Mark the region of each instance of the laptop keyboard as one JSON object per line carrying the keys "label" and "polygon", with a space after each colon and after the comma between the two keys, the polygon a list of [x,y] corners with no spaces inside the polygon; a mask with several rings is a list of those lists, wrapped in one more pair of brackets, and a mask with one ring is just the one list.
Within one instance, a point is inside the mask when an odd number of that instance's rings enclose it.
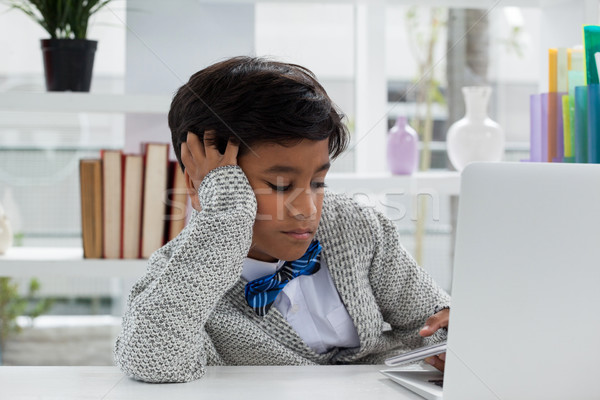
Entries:
{"label": "laptop keyboard", "polygon": [[438,386],[443,388],[443,379],[432,379],[427,381],[430,383],[432,383]]}

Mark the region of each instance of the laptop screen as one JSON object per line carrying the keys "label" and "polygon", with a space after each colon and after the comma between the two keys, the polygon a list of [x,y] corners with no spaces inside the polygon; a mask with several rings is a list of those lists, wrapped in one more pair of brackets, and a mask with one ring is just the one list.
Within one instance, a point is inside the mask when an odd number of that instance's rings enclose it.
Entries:
{"label": "laptop screen", "polygon": [[600,377],[600,364],[596,358],[600,353],[600,312],[596,309],[600,301],[600,165],[516,163],[481,163],[470,165],[462,172],[447,357],[444,384],[444,400],[483,399],[599,399],[598,390],[588,384]]}

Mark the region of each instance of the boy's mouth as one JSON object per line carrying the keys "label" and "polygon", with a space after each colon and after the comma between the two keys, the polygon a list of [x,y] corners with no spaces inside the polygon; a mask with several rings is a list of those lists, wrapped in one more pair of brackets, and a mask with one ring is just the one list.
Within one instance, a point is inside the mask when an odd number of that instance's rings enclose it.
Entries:
{"label": "boy's mouth", "polygon": [[309,229],[295,229],[297,230],[288,231],[284,231],[285,234],[295,239],[302,240],[310,239],[312,236],[314,231]]}

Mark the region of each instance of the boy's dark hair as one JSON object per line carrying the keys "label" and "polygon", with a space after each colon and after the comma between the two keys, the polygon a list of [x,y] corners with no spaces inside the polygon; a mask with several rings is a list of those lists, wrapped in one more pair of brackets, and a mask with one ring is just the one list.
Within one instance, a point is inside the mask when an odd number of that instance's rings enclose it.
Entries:
{"label": "boy's dark hair", "polygon": [[192,75],[187,83],[178,90],[172,102],[168,117],[175,153],[181,166],[181,144],[185,142],[188,132],[193,132],[202,138],[205,131],[215,130],[218,150],[223,153],[229,137],[240,143],[240,154],[246,153],[253,144],[266,143],[275,143],[283,145],[293,145],[303,139],[316,140],[329,139],[329,153],[333,159],[344,151],[349,141],[349,133],[342,121],[344,115],[340,113],[311,71],[301,66],[251,57],[235,57],[212,65]]}

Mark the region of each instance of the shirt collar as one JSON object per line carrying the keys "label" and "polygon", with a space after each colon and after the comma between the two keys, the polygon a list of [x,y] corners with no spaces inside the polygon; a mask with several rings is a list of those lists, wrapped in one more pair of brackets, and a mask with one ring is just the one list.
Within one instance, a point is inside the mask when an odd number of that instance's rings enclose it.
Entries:
{"label": "shirt collar", "polygon": [[273,274],[283,265],[284,261],[270,262],[261,261],[246,257],[243,263],[243,268],[241,276],[244,280],[250,281],[269,275]]}

